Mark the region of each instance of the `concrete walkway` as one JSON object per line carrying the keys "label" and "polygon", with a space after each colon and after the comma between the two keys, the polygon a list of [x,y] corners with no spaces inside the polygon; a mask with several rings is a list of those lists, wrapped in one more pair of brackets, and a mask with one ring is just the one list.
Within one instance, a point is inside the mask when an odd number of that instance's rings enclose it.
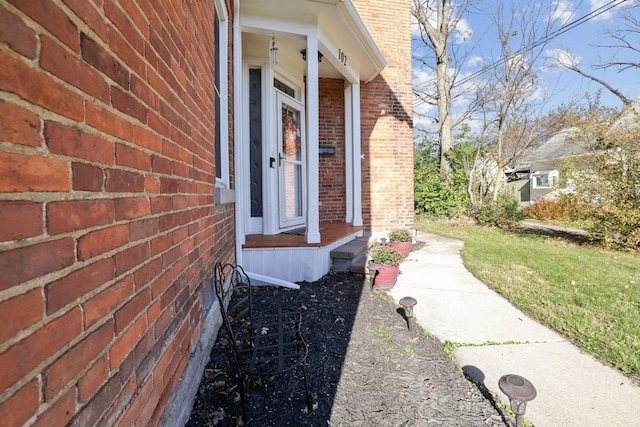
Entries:
{"label": "concrete walkway", "polygon": [[640,388],[614,369],[606,367],[549,329],[530,319],[499,295],[487,287],[466,270],[459,255],[464,242],[419,232],[418,241],[427,243],[424,247],[412,252],[401,266],[401,275],[390,293],[396,301],[405,296],[414,297],[418,302],[414,309],[415,320],[424,328],[443,342],[448,341],[457,345],[454,354],[458,363],[465,371],[508,404],[508,400],[498,388],[498,379],[504,374],[518,374],[531,381],[537,391],[537,397],[527,405],[525,418],[537,427],[577,426],[584,427],[640,426]]}

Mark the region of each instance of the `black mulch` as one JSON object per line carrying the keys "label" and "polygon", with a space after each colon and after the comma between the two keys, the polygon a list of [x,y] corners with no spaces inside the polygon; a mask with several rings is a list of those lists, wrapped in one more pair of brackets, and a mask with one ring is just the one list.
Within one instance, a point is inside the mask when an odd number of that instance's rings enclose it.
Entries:
{"label": "black mulch", "polygon": [[304,384],[301,370],[297,369],[273,378],[251,381],[247,391],[247,415],[243,418],[237,384],[224,329],[220,331],[200,385],[188,426],[223,426],[248,425],[264,427],[273,426],[506,426],[503,418],[473,383],[468,381],[458,366],[444,353],[442,343],[415,327],[409,331],[402,309],[383,291],[371,288],[363,276],[345,273],[328,274],[314,283],[302,283],[300,290],[280,290],[279,296],[288,307],[300,309],[303,314],[303,334],[309,346],[308,373],[315,409],[309,416],[305,411]]}

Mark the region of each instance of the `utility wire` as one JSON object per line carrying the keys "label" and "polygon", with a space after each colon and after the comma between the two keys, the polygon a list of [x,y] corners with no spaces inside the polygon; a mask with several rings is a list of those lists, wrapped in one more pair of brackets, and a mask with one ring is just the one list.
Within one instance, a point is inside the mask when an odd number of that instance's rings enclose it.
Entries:
{"label": "utility wire", "polygon": [[[612,0],[604,5],[573,21],[564,25],[558,29],[546,35],[540,39],[518,50],[513,54],[519,54],[528,51],[548,42],[553,39],[581,25],[626,2],[628,0]],[[502,58],[489,65],[461,79],[457,84],[461,85],[471,80],[487,71],[503,64],[506,59]],[[414,107],[423,103],[426,103],[421,98],[413,102]]]}
{"label": "utility wire", "polygon": [[[628,0],[612,0],[612,1],[582,17],[565,25],[557,30],[534,42],[530,45],[522,48],[514,53],[516,55],[533,49],[543,44],[547,43],[551,40],[561,35],[574,28],[591,20],[617,6],[627,1]],[[462,84],[487,70],[501,65],[505,62],[505,58],[501,58],[501,59],[486,67],[462,79],[459,83]]]}

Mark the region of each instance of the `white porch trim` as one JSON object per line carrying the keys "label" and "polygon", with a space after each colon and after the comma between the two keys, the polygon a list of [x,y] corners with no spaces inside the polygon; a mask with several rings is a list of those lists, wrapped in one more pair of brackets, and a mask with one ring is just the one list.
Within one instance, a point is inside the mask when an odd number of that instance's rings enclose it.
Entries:
{"label": "white porch trim", "polygon": [[[351,165],[351,173],[353,184],[352,194],[351,197],[353,201],[353,211],[352,226],[363,226],[362,209],[362,188],[361,157],[360,106],[360,83],[358,82],[351,85],[350,97],[351,107],[350,116],[352,124],[350,137],[351,141],[352,160]],[[347,167],[347,171],[350,169]]]}
{"label": "white porch trim", "polygon": [[[242,122],[236,119],[234,122],[234,154],[234,175],[235,189],[237,193],[235,204],[235,240],[236,246],[235,250],[236,258],[236,262],[242,266],[243,256],[242,246],[245,242],[245,218],[243,213],[247,208],[243,192],[247,184],[245,179],[238,172],[243,158],[237,154],[242,152],[244,138]],[[240,26],[240,0],[234,0],[233,8],[234,12],[233,17],[233,66],[234,71],[233,80],[234,95],[233,112],[235,118],[241,117],[243,109],[243,92],[242,88],[243,80],[242,73],[238,76],[238,71],[242,69],[242,34]]]}
{"label": "white porch trim", "polygon": [[[318,62],[315,60],[307,60],[307,97],[306,101],[307,115],[307,182],[309,189],[307,192],[307,209],[306,232],[305,237],[306,243],[320,243],[319,219],[319,111]],[[316,35],[309,35],[307,38],[307,52],[308,58],[317,58],[318,54],[318,40]]]}
{"label": "white porch trim", "polygon": [[258,274],[274,277],[292,282],[307,281],[312,282],[318,280],[328,272],[331,266],[331,251],[363,235],[363,231],[359,231],[336,241],[328,245],[319,247],[261,248],[245,248],[243,256],[243,266],[245,270]]}
{"label": "white porch trim", "polygon": [[[352,165],[354,153],[352,148],[354,143],[353,136],[353,122],[349,119],[352,115],[352,99],[351,95],[352,91],[352,87],[349,82],[345,82],[344,93],[344,107],[345,127],[344,131],[345,135],[345,165]],[[354,181],[360,177],[349,172],[349,168],[345,166],[345,184],[346,202],[345,211],[346,221],[353,224],[354,214]]]}

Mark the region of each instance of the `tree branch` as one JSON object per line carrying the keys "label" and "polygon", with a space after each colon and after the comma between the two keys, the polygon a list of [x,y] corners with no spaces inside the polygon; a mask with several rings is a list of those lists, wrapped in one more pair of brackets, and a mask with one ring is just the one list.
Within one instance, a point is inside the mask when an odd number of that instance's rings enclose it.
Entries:
{"label": "tree branch", "polygon": [[622,101],[624,105],[629,105],[633,101],[626,97],[620,92],[604,81],[594,76],[589,74],[575,66],[571,65],[572,66],[566,66],[566,68],[575,72],[584,77],[600,84],[608,90],[615,95]]}

